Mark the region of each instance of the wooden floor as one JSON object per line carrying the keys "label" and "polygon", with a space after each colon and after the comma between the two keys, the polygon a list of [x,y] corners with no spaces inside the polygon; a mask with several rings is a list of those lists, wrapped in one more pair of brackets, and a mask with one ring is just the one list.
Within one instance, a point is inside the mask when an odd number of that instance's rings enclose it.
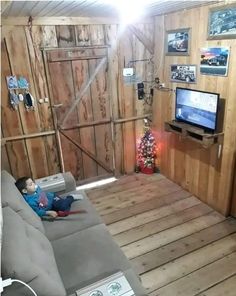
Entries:
{"label": "wooden floor", "polygon": [[190,296],[194,295],[209,296],[236,296],[236,220],[232,218],[225,218],[174,183],[159,174],[152,175],[137,174],[123,177],[113,183],[94,189],[86,191],[89,197],[103,218],[115,240],[119,244],[126,255],[130,260],[134,268],[140,275],[143,285],[151,296]]}

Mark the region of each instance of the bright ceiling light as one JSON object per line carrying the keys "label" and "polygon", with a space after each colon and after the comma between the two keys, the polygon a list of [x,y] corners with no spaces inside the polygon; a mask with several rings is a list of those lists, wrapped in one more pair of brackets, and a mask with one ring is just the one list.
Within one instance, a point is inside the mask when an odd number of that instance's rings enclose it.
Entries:
{"label": "bright ceiling light", "polygon": [[136,21],[139,18],[144,15],[145,15],[145,5],[147,5],[148,1],[149,0],[104,0],[103,2],[107,4],[109,4],[115,7],[119,14],[121,21],[122,24],[129,24]]}

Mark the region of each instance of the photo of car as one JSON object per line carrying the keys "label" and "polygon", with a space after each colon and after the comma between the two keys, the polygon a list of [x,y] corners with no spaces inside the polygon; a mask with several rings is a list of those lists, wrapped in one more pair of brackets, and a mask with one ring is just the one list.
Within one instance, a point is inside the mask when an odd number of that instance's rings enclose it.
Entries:
{"label": "photo of car", "polygon": [[219,66],[221,65],[226,66],[227,62],[227,57],[223,56],[216,56],[207,60],[208,65],[211,65],[209,66],[214,65]]}
{"label": "photo of car", "polygon": [[229,55],[229,48],[227,47],[213,47],[211,48],[201,48],[200,72],[202,74],[208,75],[212,75],[227,76],[228,69]]}
{"label": "photo of car", "polygon": [[171,65],[171,76],[170,74],[171,81],[176,82],[195,83],[196,83],[196,65]]}
{"label": "photo of car", "polygon": [[215,8],[210,11],[209,18],[208,35],[209,39],[214,39],[235,38],[236,36],[236,6],[235,4],[233,5],[226,6],[219,8]]}
{"label": "photo of car", "polygon": [[190,33],[189,29],[179,29],[177,30],[167,31],[166,34],[166,54],[169,55],[189,55],[189,47],[190,41],[189,43]]}
{"label": "photo of car", "polygon": [[182,51],[186,52],[188,48],[188,34],[185,32],[181,33],[176,33],[174,39],[169,41],[168,44],[168,51],[171,51],[173,49],[177,51]]}

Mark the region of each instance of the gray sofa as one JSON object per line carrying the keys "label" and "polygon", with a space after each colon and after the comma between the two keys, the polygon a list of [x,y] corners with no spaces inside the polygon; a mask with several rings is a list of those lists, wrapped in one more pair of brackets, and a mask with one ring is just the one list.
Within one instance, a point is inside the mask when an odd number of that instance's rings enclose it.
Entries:
{"label": "gray sofa", "polygon": [[[138,277],[132,269],[130,263],[110,235],[107,228],[86,196],[85,192],[81,191],[84,196],[83,200],[74,202],[71,210],[84,209],[87,213],[76,215],[72,215],[53,222],[46,221],[42,221],[27,204],[15,186],[15,179],[4,170],[1,174],[1,189],[3,224],[2,233],[2,246],[1,275],[3,279],[10,278],[20,279],[30,285],[36,292],[38,296],[55,296],[76,295],[77,290],[116,272],[122,271],[126,277],[136,295],[146,295],[142,287]],[[30,291],[22,285],[16,283],[4,289],[3,295],[10,296],[33,295]],[[64,176],[67,184],[66,188],[75,192],[75,183],[71,174],[67,173]]]}

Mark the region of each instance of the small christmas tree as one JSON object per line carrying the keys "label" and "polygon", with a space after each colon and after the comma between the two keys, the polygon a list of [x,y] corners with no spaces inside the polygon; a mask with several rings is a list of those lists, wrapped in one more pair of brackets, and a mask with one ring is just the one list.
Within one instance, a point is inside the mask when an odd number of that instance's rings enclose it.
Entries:
{"label": "small christmas tree", "polygon": [[144,130],[144,134],[140,141],[138,145],[137,166],[136,172],[137,171],[141,171],[141,172],[150,174],[154,172],[155,167],[156,149],[156,144],[155,139],[152,133],[149,125],[145,122]]}

